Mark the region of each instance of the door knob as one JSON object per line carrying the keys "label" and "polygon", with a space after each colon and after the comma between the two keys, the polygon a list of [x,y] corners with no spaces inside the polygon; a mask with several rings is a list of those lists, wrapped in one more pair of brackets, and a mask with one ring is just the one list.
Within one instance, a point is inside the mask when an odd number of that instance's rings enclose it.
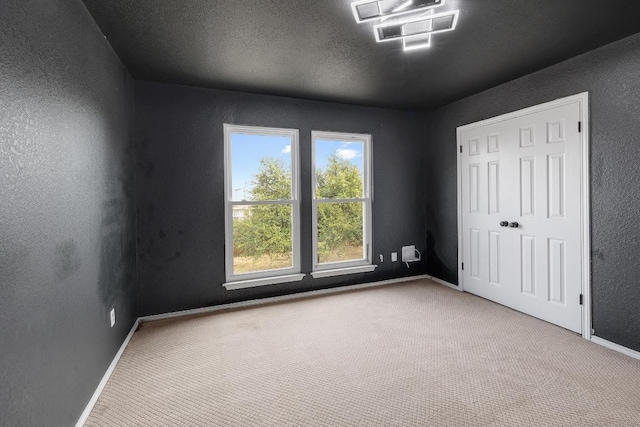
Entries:
{"label": "door knob", "polygon": [[509,226],[509,222],[507,221],[501,221],[500,224],[501,227],[507,227]]}
{"label": "door knob", "polygon": [[509,227],[513,228],[517,228],[519,227],[519,223],[517,222],[511,222],[510,224],[509,222]]}

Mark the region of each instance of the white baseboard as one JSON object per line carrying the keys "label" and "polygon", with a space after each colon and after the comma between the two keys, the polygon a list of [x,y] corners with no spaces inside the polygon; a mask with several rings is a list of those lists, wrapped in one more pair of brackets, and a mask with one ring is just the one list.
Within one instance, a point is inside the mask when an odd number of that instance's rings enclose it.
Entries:
{"label": "white baseboard", "polygon": [[462,290],[460,287],[448,282],[429,275],[427,275],[426,278],[432,281],[450,288],[461,292]]}
{"label": "white baseboard", "polygon": [[75,426],[78,427],[82,427],[87,420],[97,401],[101,394],[120,359],[123,353],[130,341],[139,324],[139,319],[136,319],[131,329],[105,373],[93,395]]}
{"label": "white baseboard", "polygon": [[181,311],[140,317],[139,320],[141,323],[187,316],[210,313],[225,310],[257,306],[315,296],[331,294],[386,285],[389,284],[398,283],[428,278],[428,276],[422,275],[419,275],[367,283],[355,285],[349,285],[326,289],[315,290],[311,291],[273,297],[245,301],[221,305]]}
{"label": "white baseboard", "polygon": [[612,342],[606,340],[596,336],[591,336],[591,342],[621,353],[638,360],[640,360],[640,352],[631,349]]}

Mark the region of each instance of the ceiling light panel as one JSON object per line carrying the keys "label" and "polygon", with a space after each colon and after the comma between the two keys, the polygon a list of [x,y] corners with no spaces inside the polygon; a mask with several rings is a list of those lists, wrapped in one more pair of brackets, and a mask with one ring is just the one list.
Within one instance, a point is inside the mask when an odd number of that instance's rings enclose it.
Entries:
{"label": "ceiling light panel", "polygon": [[421,35],[413,36],[409,37],[405,37],[402,39],[403,43],[403,50],[406,51],[421,49],[431,47],[431,34],[423,34]]}
{"label": "ceiling light panel", "polygon": [[422,35],[423,36],[454,30],[456,26],[459,12],[458,10],[439,14],[423,16],[413,16],[402,20],[389,23],[385,23],[374,26],[374,32],[377,42],[382,42],[389,41]]}
{"label": "ceiling light panel", "polygon": [[454,30],[458,19],[459,11],[455,10],[442,13],[435,13],[437,8],[444,5],[445,0],[357,0],[351,3],[354,15],[358,23],[374,21],[379,23],[373,27],[376,42],[383,42],[397,40],[402,42],[404,52],[431,47],[432,35]]}
{"label": "ceiling light panel", "polygon": [[445,0],[382,0],[378,1],[372,0],[360,0],[352,3],[352,7],[355,18],[358,23],[367,22],[375,20],[383,20],[389,18],[411,13],[417,13],[429,10],[443,5]]}

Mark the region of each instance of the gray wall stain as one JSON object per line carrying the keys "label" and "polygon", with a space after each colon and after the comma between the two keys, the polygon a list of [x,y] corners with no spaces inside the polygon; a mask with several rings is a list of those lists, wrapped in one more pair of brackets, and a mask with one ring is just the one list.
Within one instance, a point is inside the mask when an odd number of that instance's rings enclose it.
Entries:
{"label": "gray wall stain", "polygon": [[640,274],[640,264],[634,261],[640,254],[640,222],[637,217],[640,206],[640,119],[640,34],[625,39],[519,79],[475,95],[426,114],[426,136],[427,230],[434,240],[433,249],[427,262],[427,273],[457,284],[457,172],[456,127],[588,90],[590,96],[591,166],[591,213],[593,321],[597,336],[640,351],[640,289],[637,285]]}
{"label": "gray wall stain", "polygon": [[[75,424],[136,318],[135,271],[135,226],[133,116],[134,109],[133,82],[80,0],[3,0],[0,15],[0,211],[0,420],[1,426],[67,426]],[[109,329],[108,310],[116,306],[118,321],[114,329]]]}
{"label": "gray wall stain", "polygon": [[72,240],[68,240],[56,245],[54,251],[53,261],[56,277],[58,283],[63,281],[78,271],[81,265],[81,261],[76,242]]}

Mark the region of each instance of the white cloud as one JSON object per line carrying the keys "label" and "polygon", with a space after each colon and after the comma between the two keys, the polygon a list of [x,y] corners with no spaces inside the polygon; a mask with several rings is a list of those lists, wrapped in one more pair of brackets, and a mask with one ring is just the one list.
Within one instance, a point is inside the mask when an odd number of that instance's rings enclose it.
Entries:
{"label": "white cloud", "polygon": [[284,154],[290,153],[291,151],[291,146],[289,145],[287,145],[281,152]]}
{"label": "white cloud", "polygon": [[356,150],[343,148],[341,148],[336,151],[336,155],[341,158],[345,160],[350,160],[358,156],[359,154]]}

